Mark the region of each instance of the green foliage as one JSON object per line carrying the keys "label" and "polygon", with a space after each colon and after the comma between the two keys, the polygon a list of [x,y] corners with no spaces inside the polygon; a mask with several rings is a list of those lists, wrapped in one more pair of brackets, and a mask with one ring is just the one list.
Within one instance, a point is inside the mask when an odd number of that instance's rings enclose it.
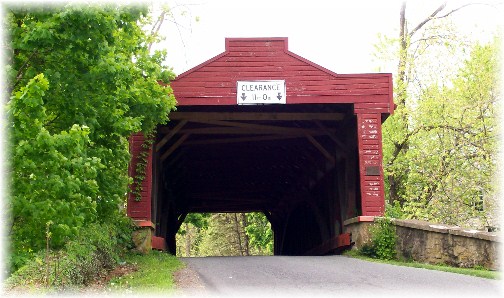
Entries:
{"label": "green foliage", "polygon": [[207,213],[188,213],[183,223],[177,232],[176,239],[179,251],[178,255],[182,255],[181,251],[184,250],[184,256],[192,256],[199,255],[200,245],[203,238],[204,231],[208,228],[208,220],[211,214]]}
{"label": "green foliage", "polygon": [[228,213],[218,213],[216,214],[212,214],[208,222],[208,228],[202,231],[203,235],[199,247],[199,254],[202,256],[238,256],[243,255],[243,247],[245,234],[241,223],[237,222],[234,214]]}
{"label": "green foliage", "polygon": [[171,70],[161,65],[165,54],[160,51],[150,54],[147,43],[150,37],[141,30],[140,24],[147,12],[146,8],[109,5],[68,5],[59,7],[53,6],[41,8],[7,7],[6,27],[10,36],[7,72],[8,86],[12,95],[7,106],[10,124],[10,144],[11,226],[12,270],[16,269],[45,246],[45,226],[50,221],[51,248],[62,248],[67,242],[77,238],[85,226],[95,223],[115,223],[125,216],[119,208],[123,206],[130,179],[127,174],[129,159],[128,137],[135,132],[150,132],[158,124],[167,121],[167,114],[176,105],[171,88],[157,82],[174,76]]}
{"label": "green foliage", "polygon": [[47,251],[43,250],[35,254],[35,257],[17,271],[7,280],[6,284],[10,287],[34,288],[45,287],[49,287],[52,289],[65,289],[83,286],[88,284],[98,277],[105,271],[113,268],[119,259],[119,257],[125,253],[125,247],[129,247],[129,243],[124,243],[126,235],[130,236],[133,228],[132,222],[125,221],[117,225],[105,224],[92,224],[82,229],[79,237],[66,243],[63,249],[55,251]]}
{"label": "green foliage", "polygon": [[201,244],[203,240],[209,225],[211,214],[207,213],[189,213],[186,217],[183,223],[179,229],[176,236],[178,251],[177,255],[182,256],[199,256],[200,252]]}
{"label": "green foliage", "polygon": [[256,212],[252,212],[247,214],[247,221],[248,225],[245,229],[250,241],[250,245],[256,248],[262,253],[269,254],[273,254],[273,232],[271,228],[271,225],[266,217],[263,213]]}
{"label": "green foliage", "polygon": [[400,201],[394,201],[393,204],[388,203],[390,202],[385,202],[385,217],[390,218],[397,219],[401,219],[405,217],[405,215],[399,202]]}
{"label": "green foliage", "polygon": [[145,134],[145,139],[141,146],[141,151],[138,153],[136,163],[135,175],[133,178],[133,182],[131,186],[131,193],[135,197],[135,201],[141,201],[143,188],[143,182],[145,178],[148,162],[148,160],[155,138],[153,130],[152,132]]}
{"label": "green foliage", "polygon": [[381,59],[387,58],[399,66],[394,81],[396,110],[383,125],[383,147],[386,194],[393,217],[413,218],[479,229],[496,224],[497,204],[494,182],[496,159],[497,138],[495,109],[500,91],[497,81],[498,67],[499,40],[495,40],[486,45],[469,45],[448,18],[430,18],[417,26],[404,26],[404,39],[382,37],[382,41],[376,48]]}
{"label": "green foliage", "polygon": [[418,125],[418,132],[411,141],[411,149],[406,155],[410,163],[410,170],[405,188],[405,194],[409,199],[404,206],[404,210],[411,217],[440,221],[447,224],[471,225],[471,220],[478,219],[475,227],[480,228],[491,220],[492,211],[495,207],[495,194],[493,178],[495,174],[497,139],[495,108],[498,95],[497,80],[497,56],[498,50],[495,43],[484,46],[475,46],[470,58],[465,63],[450,86],[432,86],[425,90],[415,116],[415,121]]}
{"label": "green foliage", "polygon": [[[11,150],[13,174],[11,187],[12,195],[12,210],[14,217],[12,232],[15,237],[13,245],[14,252],[18,252],[22,255],[26,255],[30,251],[35,251],[44,247],[45,242],[46,224],[51,221],[52,245],[56,247],[61,247],[67,239],[72,238],[85,223],[96,220],[97,214],[97,202],[92,199],[98,195],[97,171],[104,167],[99,158],[88,156],[86,148],[89,144],[89,127],[73,125],[70,130],[56,134],[52,134],[43,127],[41,122],[46,119],[41,97],[48,88],[48,83],[43,75],[38,75],[16,93],[9,103],[9,109],[13,117],[12,142],[17,145]],[[33,122],[29,115],[37,115]]]}
{"label": "green foliage", "polygon": [[[208,228],[208,221],[211,215],[210,213],[189,213],[186,217],[184,221],[184,223],[190,224],[194,227],[198,229],[204,229]],[[179,229],[178,233],[183,236],[187,231],[185,230],[183,226]]]}
{"label": "green foliage", "polygon": [[369,231],[371,236],[370,243],[365,245],[361,249],[361,253],[364,255],[375,258],[386,260],[391,260],[396,258],[396,248],[395,250],[396,241],[397,235],[396,237],[395,227],[389,218],[377,218],[375,221],[375,225],[370,227]]}
{"label": "green foliage", "polygon": [[269,255],[273,254],[273,233],[269,222],[263,213],[255,212],[244,214],[246,213],[188,214],[177,235],[177,256],[229,256],[252,255]]}

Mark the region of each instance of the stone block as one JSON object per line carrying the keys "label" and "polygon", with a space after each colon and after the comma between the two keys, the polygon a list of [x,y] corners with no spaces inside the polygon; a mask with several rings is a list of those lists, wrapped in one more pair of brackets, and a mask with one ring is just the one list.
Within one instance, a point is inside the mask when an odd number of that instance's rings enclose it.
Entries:
{"label": "stone block", "polygon": [[135,250],[143,254],[149,254],[152,249],[152,229],[149,227],[139,227],[138,229],[134,231],[132,236],[134,245],[135,245]]}
{"label": "stone block", "polygon": [[374,220],[367,218],[364,219],[364,221],[358,217],[345,221],[344,226],[344,233],[351,233],[351,241],[354,242],[353,249],[360,249],[366,244],[370,242],[371,236],[369,231],[370,227],[374,225]]}
{"label": "stone block", "polygon": [[396,249],[400,257],[420,262],[434,264],[442,263],[460,267],[469,267],[480,266],[497,271],[499,265],[498,247],[500,246],[496,233],[492,233],[481,231],[469,230],[465,230],[455,226],[433,224],[428,222],[413,220],[394,220],[398,240],[396,244]]}

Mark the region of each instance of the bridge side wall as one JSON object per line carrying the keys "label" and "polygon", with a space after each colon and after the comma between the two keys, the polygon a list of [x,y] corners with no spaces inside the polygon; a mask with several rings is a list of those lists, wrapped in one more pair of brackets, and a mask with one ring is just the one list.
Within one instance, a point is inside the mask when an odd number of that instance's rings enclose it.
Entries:
{"label": "bridge side wall", "polygon": [[396,231],[397,237],[396,248],[399,257],[407,259],[412,259],[419,262],[434,264],[442,263],[458,267],[468,267],[481,266],[489,269],[496,270],[499,268],[499,248],[501,244],[497,240],[497,234],[482,231],[466,230],[452,226],[436,225],[426,222],[407,220],[395,220]]}
{"label": "bridge side wall", "polygon": [[359,163],[361,198],[361,216],[383,216],[385,204],[384,197],[384,179],[382,161],[383,157],[382,148],[381,114],[379,113],[359,112],[356,106],[357,120]]}
{"label": "bridge side wall", "polygon": [[[495,270],[499,270],[501,262],[499,252],[502,245],[496,233],[461,229],[461,227],[441,225],[415,220],[393,220],[396,230],[397,239],[396,244],[397,257],[424,263],[435,264],[447,264],[458,267],[468,267],[481,266],[488,269]],[[352,234],[352,241],[355,242],[354,248],[360,249],[364,245],[370,242],[371,236],[368,229],[373,225],[373,217],[369,217],[361,216],[345,221],[345,232]]]}

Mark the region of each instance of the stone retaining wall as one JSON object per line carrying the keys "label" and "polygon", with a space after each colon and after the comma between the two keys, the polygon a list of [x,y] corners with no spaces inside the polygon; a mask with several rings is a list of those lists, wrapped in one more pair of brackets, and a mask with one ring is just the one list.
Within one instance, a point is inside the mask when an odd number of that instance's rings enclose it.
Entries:
{"label": "stone retaining wall", "polygon": [[[467,267],[482,266],[489,269],[496,270],[500,267],[500,261],[499,250],[501,247],[501,240],[497,238],[497,233],[463,229],[459,227],[435,224],[423,221],[415,220],[393,220],[396,230],[397,237],[396,248],[399,257],[424,263],[437,264],[447,264],[459,267]],[[345,232],[352,233],[352,241],[355,242],[354,247],[359,248],[370,241],[369,227],[374,224],[372,219],[358,217],[345,221]]]}
{"label": "stone retaining wall", "polygon": [[488,232],[463,229],[455,226],[439,225],[416,220],[394,220],[397,237],[396,248],[399,257],[410,259],[421,262],[435,264],[442,263],[460,267],[468,267],[481,266],[495,270],[499,268],[499,248],[501,244],[497,239],[497,234]]}
{"label": "stone retaining wall", "polygon": [[344,222],[344,233],[351,233],[351,241],[354,243],[353,246],[354,249],[361,249],[363,245],[370,242],[370,234],[369,229],[374,223],[374,216],[357,216],[359,217],[352,218]]}

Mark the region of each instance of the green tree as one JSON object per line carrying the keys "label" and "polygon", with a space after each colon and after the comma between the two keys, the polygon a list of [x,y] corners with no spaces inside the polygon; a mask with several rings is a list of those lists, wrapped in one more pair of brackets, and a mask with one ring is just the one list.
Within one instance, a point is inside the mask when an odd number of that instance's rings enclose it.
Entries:
{"label": "green tree", "polygon": [[202,256],[239,256],[244,255],[243,246],[243,235],[244,233],[243,228],[240,223],[237,223],[238,216],[234,213],[217,213],[210,216],[208,230],[207,228],[204,232],[203,238],[201,242],[199,251]]}
{"label": "green tree", "polygon": [[416,133],[412,136],[406,157],[409,162],[409,171],[404,190],[407,199],[404,210],[411,216],[448,223],[482,228],[494,224],[497,209],[495,197],[494,181],[496,161],[497,138],[495,109],[500,92],[498,88],[498,48],[499,40],[483,46],[479,45],[474,46],[469,58],[449,85],[432,85],[423,92],[415,113],[412,117],[413,129]]}
{"label": "green tree", "polygon": [[245,228],[246,233],[250,240],[250,245],[257,250],[259,254],[264,254],[268,255],[273,254],[273,232],[271,228],[271,225],[266,217],[263,213],[256,212],[252,212],[247,214],[247,225]]}
{"label": "green tree", "polygon": [[446,1],[434,9],[432,13],[412,26],[406,14],[407,7],[406,2],[401,5],[399,23],[399,35],[397,39],[384,37],[377,47],[380,57],[391,57],[398,65],[395,81],[395,95],[396,111],[383,125],[384,145],[384,170],[386,178],[388,204],[398,211],[397,206],[403,207],[401,211],[395,213],[405,216],[481,228],[487,222],[493,208],[493,196],[492,177],[494,173],[495,149],[494,107],[497,91],[496,80],[496,42],[488,46],[476,47],[472,52],[470,40],[458,32],[449,17],[461,9],[470,9],[471,3],[449,9]]}
{"label": "green tree", "polygon": [[125,196],[130,179],[127,174],[129,159],[128,137],[135,132],[149,132],[159,123],[167,122],[167,115],[176,103],[169,86],[158,82],[173,77],[173,73],[161,64],[166,53],[158,51],[151,54],[148,48],[150,37],[142,31],[141,25],[148,12],[145,7],[73,5],[32,8],[20,6],[7,8],[6,25],[10,39],[10,55],[6,65],[8,85],[12,96],[7,108],[10,124],[11,225],[12,254],[15,265],[23,263],[23,257],[44,248],[46,222],[51,221],[51,245],[56,248],[77,236],[82,228],[93,222],[113,222],[124,215],[119,208],[125,204]]}
{"label": "green tree", "polygon": [[209,225],[209,219],[212,214],[206,213],[189,213],[184,220],[184,221],[176,235],[177,245],[177,255],[187,257],[200,255],[200,244],[203,239],[203,235],[205,235],[205,231]]}
{"label": "green tree", "polygon": [[272,255],[273,251],[273,236],[270,224],[263,213],[255,212],[249,213],[228,213],[206,214],[189,214],[186,218],[177,236],[177,254],[180,256],[222,256]]}
{"label": "green tree", "polygon": [[408,161],[405,156],[409,149],[410,138],[417,132],[411,127],[411,116],[415,111],[418,99],[425,86],[448,78],[456,69],[458,61],[448,57],[456,57],[461,54],[460,50],[467,46],[465,40],[450,20],[450,16],[463,7],[448,9],[446,1],[432,9],[432,13],[414,23],[407,15],[407,4],[405,0],[400,7],[399,22],[399,34],[397,38],[382,36],[377,48],[378,59],[385,59],[397,65],[397,71],[394,78],[394,100],[396,107],[394,114],[385,122],[383,127],[384,145],[384,173],[386,178],[388,203],[393,205],[395,201],[404,202],[404,186],[406,182],[409,169]]}

